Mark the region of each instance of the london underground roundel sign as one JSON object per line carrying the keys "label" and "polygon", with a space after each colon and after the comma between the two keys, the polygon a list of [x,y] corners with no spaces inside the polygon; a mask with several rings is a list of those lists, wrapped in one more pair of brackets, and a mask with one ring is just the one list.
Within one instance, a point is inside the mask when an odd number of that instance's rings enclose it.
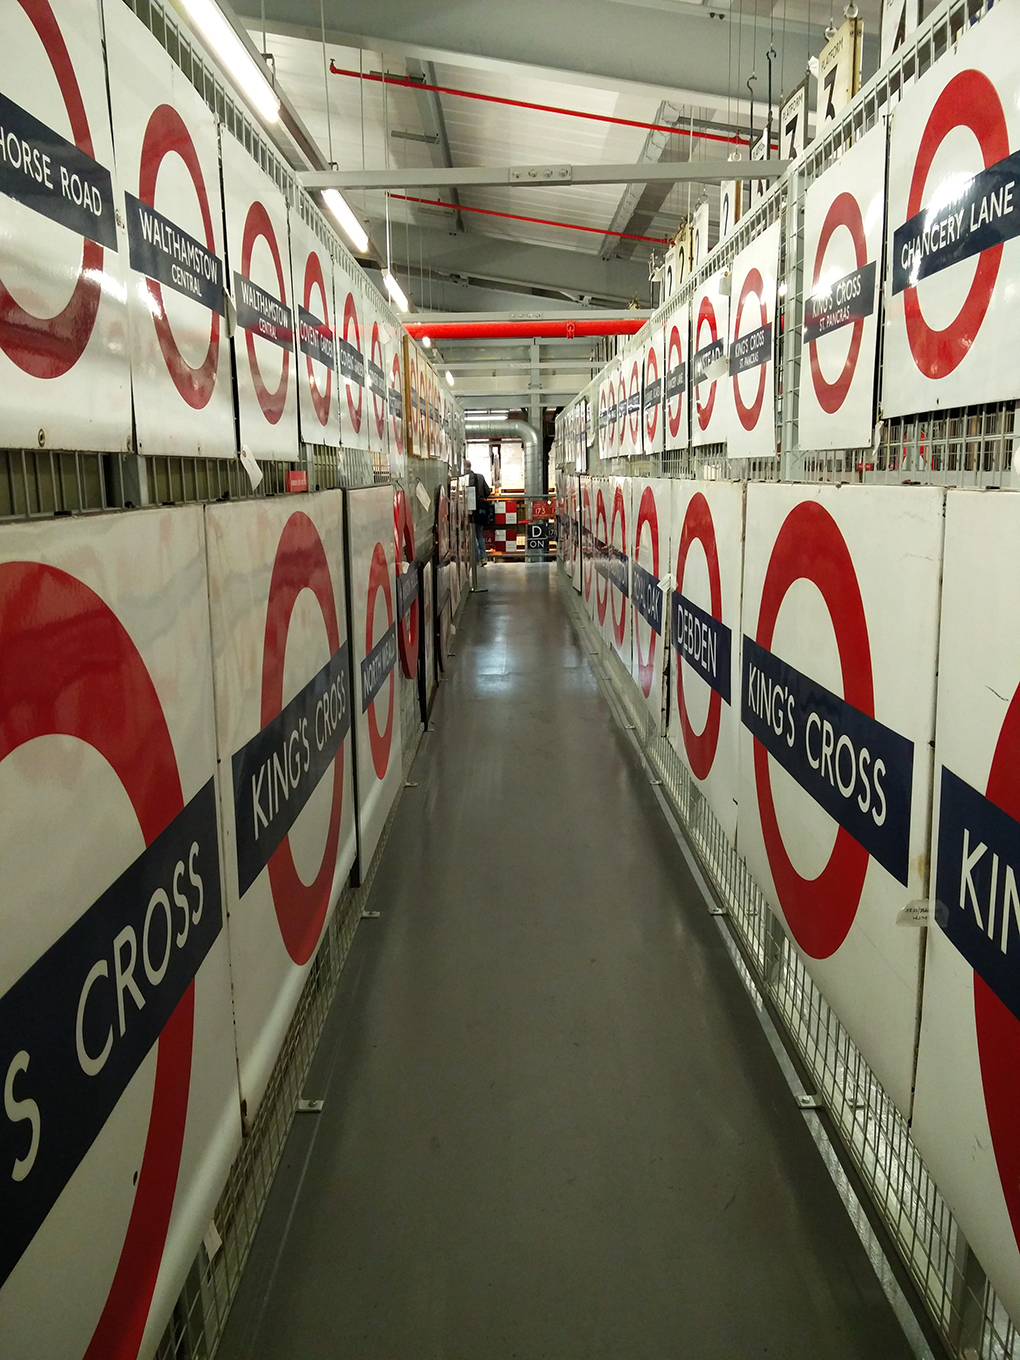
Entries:
{"label": "london underground roundel sign", "polygon": [[7,1279],[109,1118],[153,1044],[157,1053],[149,1127],[123,1249],[85,1360],[135,1356],[145,1327],[173,1209],[188,1111],[195,1021],[195,976],[223,927],[213,779],[185,805],[172,739],[151,677],[127,631],[107,604],[85,584],[62,570],[30,561],[0,565],[0,646],[9,663],[0,669],[0,762],[34,739],[56,734],[75,738],[96,750],[114,770],[130,800],[147,848],[0,999],[0,1056],[7,1114],[0,1121],[0,1198],[4,1227],[0,1240],[0,1283]]}

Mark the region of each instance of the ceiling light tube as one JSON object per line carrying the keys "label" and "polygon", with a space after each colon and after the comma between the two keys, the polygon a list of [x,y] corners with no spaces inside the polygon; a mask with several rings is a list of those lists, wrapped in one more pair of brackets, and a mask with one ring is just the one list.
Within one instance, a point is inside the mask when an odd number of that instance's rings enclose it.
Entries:
{"label": "ceiling light tube", "polygon": [[279,118],[280,101],[266,77],[214,0],[183,0],[184,7],[189,17],[231,77],[265,122],[275,123]]}
{"label": "ceiling light tube", "polygon": [[339,190],[332,188],[323,191],[323,200],[357,252],[364,255],[368,250],[369,239],[361,224]]}
{"label": "ceiling light tube", "polygon": [[403,290],[390,271],[386,270],[383,274],[383,281],[390,299],[398,310],[403,313],[409,312],[409,302]]}
{"label": "ceiling light tube", "polygon": [[445,375],[445,379],[448,385],[452,388],[455,381],[454,376],[450,370],[446,370]]}

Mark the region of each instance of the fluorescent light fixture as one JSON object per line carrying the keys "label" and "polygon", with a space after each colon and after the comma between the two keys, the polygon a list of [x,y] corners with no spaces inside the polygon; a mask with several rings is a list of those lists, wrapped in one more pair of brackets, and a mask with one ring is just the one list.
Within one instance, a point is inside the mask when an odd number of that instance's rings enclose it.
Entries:
{"label": "fluorescent light fixture", "polygon": [[424,348],[429,349],[432,345],[432,341],[428,335],[424,335],[421,339],[421,342]]}
{"label": "fluorescent light fixture", "polygon": [[445,379],[448,385],[452,388],[454,385],[454,376],[450,370],[446,370],[445,375]]}
{"label": "fluorescent light fixture", "polygon": [[398,311],[406,314],[409,310],[409,302],[404,292],[390,271],[386,270],[382,276],[388,295]]}
{"label": "fluorescent light fixture", "polygon": [[361,254],[367,253],[369,245],[369,239],[357,218],[338,189],[330,188],[323,191],[323,200],[353,246]]}
{"label": "fluorescent light fixture", "polygon": [[264,120],[270,123],[276,122],[279,116],[280,102],[266,77],[214,0],[183,0],[184,7],[189,17],[231,77]]}

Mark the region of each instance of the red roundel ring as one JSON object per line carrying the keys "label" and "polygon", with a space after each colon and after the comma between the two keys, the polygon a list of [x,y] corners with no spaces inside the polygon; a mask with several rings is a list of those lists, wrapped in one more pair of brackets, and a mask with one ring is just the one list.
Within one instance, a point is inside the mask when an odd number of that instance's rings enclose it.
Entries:
{"label": "red roundel ring", "polygon": [[[417,673],[419,637],[419,596],[417,595],[403,618],[398,624],[398,645],[402,670],[405,676],[412,679]],[[416,555],[413,520],[405,492],[398,487],[394,499],[395,559],[398,569],[401,562],[414,563]]]}
{"label": "red roundel ring", "polygon": [[616,387],[614,380],[610,377],[608,398],[609,408],[609,417],[607,425],[608,435],[608,450],[611,455],[615,447],[617,436],[617,420]]}
{"label": "red roundel ring", "polygon": [[[815,255],[812,283],[812,293],[820,280],[826,250],[835,231],[840,227],[847,228],[853,241],[855,254],[855,267],[859,270],[867,264],[867,245],[860,206],[856,198],[848,192],[843,192],[834,199],[826,214]],[[853,321],[850,347],[840,376],[830,384],[822,373],[817,354],[817,341],[810,341],[808,351],[813,387],[820,407],[828,414],[833,414],[839,410],[846,398],[856,370],[864,330],[864,317]]]}
{"label": "red roundel ring", "polygon": [[[340,648],[339,625],[328,559],[314,523],[302,510],[291,515],[281,535],[274,562],[269,591],[264,643],[260,721],[263,728],[282,711],[286,644],[296,600],[303,589],[310,589],[318,602],[324,622],[331,656]],[[271,891],[282,939],[290,957],[298,966],[307,962],[317,945],[329,906],[338,848],[343,799],[344,746],[340,747],[333,763],[333,787],[328,829],[321,867],[312,884],[306,886],[297,875],[288,835],[281,842],[268,862]]]}
{"label": "red roundel ring", "polygon": [[[354,332],[354,346],[358,352],[362,352],[360,328],[356,305],[353,295],[348,293],[344,307],[343,330],[344,340],[350,344],[349,333],[352,327]],[[357,386],[358,397],[356,406],[352,399],[352,388],[355,384],[348,380],[346,387],[347,402],[354,433],[360,432],[363,412],[363,387]]]}
{"label": "red roundel ring", "polygon": [[[722,622],[722,598],[720,564],[711,510],[703,493],[697,492],[688,505],[681,534],[676,563],[676,590],[682,592],[687,557],[691,544],[696,540],[701,542],[707,561],[710,590],[710,612],[715,619]],[[710,689],[708,714],[705,726],[701,734],[695,731],[689,719],[684,696],[682,662],[678,660],[676,668],[676,698],[684,745],[692,771],[699,780],[706,779],[713,766],[720,734],[722,698],[715,689]]]}
{"label": "red roundel ring", "polygon": [[[286,292],[283,267],[274,229],[267,210],[258,199],[249,206],[242,237],[241,274],[250,278],[251,257],[255,242],[260,238],[265,240],[271,251],[277,275],[280,301],[286,306]],[[280,383],[275,392],[269,392],[262,379],[255,348],[255,334],[246,330],[245,336],[251,374],[257,399],[267,422],[276,425],[281,418],[286,405],[289,369],[290,348],[283,349],[283,362]]]}
{"label": "red roundel ring", "polygon": [[[622,487],[616,486],[614,493],[609,542],[615,547],[614,541],[617,522],[619,521],[622,543],[622,551],[626,554],[627,540],[626,514]],[[621,595],[619,618],[617,618],[616,602],[617,588],[613,585],[609,591],[614,639],[618,648],[622,647],[625,635],[628,604],[625,597]]]}
{"label": "red roundel ring", "polygon": [[[373,389],[372,393],[373,409],[377,434],[381,439],[385,434],[386,401],[385,393],[381,398]],[[382,371],[384,359],[378,322],[373,322],[371,337],[371,360]]]}
{"label": "red roundel ring", "polygon": [[[392,363],[390,375],[390,388],[400,393],[402,402],[403,397],[401,373],[399,356],[395,355]],[[398,454],[402,454],[404,445],[402,423],[402,419],[394,412],[391,417],[393,432]]]}
{"label": "red roundel ring", "polygon": [[[628,415],[631,439],[638,446],[641,429],[641,407],[639,399],[632,418]],[[629,396],[640,395],[641,379],[640,364],[636,358],[632,365]]]}
{"label": "red roundel ring", "polygon": [[[329,306],[321,263],[315,250],[309,252],[306,264],[304,282],[304,309],[312,313],[311,300],[313,287],[318,287],[322,301],[322,311],[324,324],[329,327]],[[329,422],[332,381],[332,370],[327,367],[325,392],[320,394],[315,380],[312,357],[306,355],[308,386],[316,416],[322,426],[327,427]]]}
{"label": "red roundel ring", "polygon": [[[675,324],[671,327],[666,364],[667,373],[680,366],[683,361],[682,345],[679,328]],[[676,409],[675,414],[671,411],[667,402],[666,408],[669,436],[675,439],[679,433],[683,408],[683,387],[676,395]],[[674,354],[676,355],[676,364],[672,363]]]}
{"label": "red roundel ring", "polygon": [[[54,567],[27,561],[0,565],[0,646],[6,662],[0,669],[0,761],[27,742],[52,734],[73,736],[92,747],[110,764],[128,795],[147,847],[185,807],[172,741],[155,687],[136,646],[108,604],[78,579]],[[127,1360],[137,1354],[155,1287],[175,1196],[187,1116],[193,1048],[195,988],[192,981],[159,1037],[149,1128],[127,1231],[111,1287],[85,1360]]]}
{"label": "red roundel ring", "polygon": [[[736,412],[743,428],[749,432],[755,429],[760,416],[765,393],[768,365],[764,364],[759,367],[758,390],[750,406],[744,405],[739,386],[739,375],[732,376],[733,393]],[[759,324],[762,328],[768,324],[768,313],[764,295],[764,285],[760,272],[753,267],[746,276],[737,305],[733,330],[734,340],[740,335],[740,322],[745,301],[753,295],[758,299],[761,318]]]}
{"label": "red roundel ring", "polygon": [[[947,135],[958,127],[967,127],[978,140],[985,169],[1010,155],[1009,138],[1001,101],[993,83],[980,71],[970,69],[960,72],[947,83],[931,111],[917,153],[907,205],[907,221],[921,211],[926,180],[935,155]],[[990,304],[1001,260],[1002,243],[981,252],[968,294],[956,318],[941,331],[929,328],[921,313],[916,287],[907,287],[903,293],[904,317],[911,353],[918,370],[929,379],[941,379],[952,373],[966,356],[982,324]]]}
{"label": "red roundel ring", "polygon": [[[659,403],[651,407],[651,417],[645,416],[645,433],[650,444],[655,441],[659,416]],[[650,372],[654,373],[653,382],[659,378],[658,362],[654,346],[649,348],[646,364],[646,375]]]}
{"label": "red roundel ring", "polygon": [[[597,541],[608,545],[609,539],[605,504],[602,487],[597,490],[596,503],[595,528],[594,536]],[[604,625],[606,614],[609,592],[608,581],[603,573],[597,572],[595,578],[596,608],[600,626]],[[599,527],[600,521],[603,527],[603,535],[599,535]],[[600,589],[600,584],[605,586],[604,593]]]}
{"label": "red roundel ring", "polygon": [[[826,510],[814,500],[798,504],[785,519],[772,551],[763,587],[756,639],[759,645],[770,650],[775,625],[784,596],[797,579],[808,579],[819,588],[832,621],[840,659],[844,700],[873,719],[874,715],[874,690],[869,638],[863,602],[853,563],[839,527]],[[754,767],[762,834],[779,902],[796,941],[812,958],[828,958],[840,947],[854,922],[869,863],[869,853],[841,826],[828,862],[819,877],[808,881],[797,873],[787,854],[776,817],[766,747],[754,741]]]}
{"label": "red roundel ring", "polygon": [[[635,529],[634,561],[640,565],[641,543],[641,532],[645,523],[649,525],[651,536],[651,573],[657,580],[659,576],[659,532],[656,503],[652,487],[646,486],[642,494]],[[640,616],[635,606],[634,615],[634,639],[640,686],[645,697],[649,698],[654,677],[654,665],[656,638],[655,630],[649,625],[649,645],[647,657],[642,657],[640,640],[641,634]]]}
{"label": "red roundel ring", "polygon": [[[139,178],[139,198],[154,210],[157,178],[160,167],[167,154],[176,153],[187,168],[196,192],[202,217],[206,248],[215,254],[215,238],[208,196],[200,162],[189,131],[178,112],[169,105],[162,104],[152,112],[143,137]],[[176,389],[187,405],[195,410],[205,409],[212,396],[216,383],[219,359],[220,315],[214,311],[210,313],[210,339],[205,358],[199,368],[192,368],[181,355],[165,312],[161,285],[155,280],[145,279],[153,305],[152,312],[157,338],[164,361]]]}
{"label": "red roundel ring", "polygon": [[[367,598],[366,629],[366,656],[370,654],[375,643],[374,634],[374,608],[378,592],[382,590],[386,607],[388,629],[394,622],[393,596],[385,551],[381,543],[377,543],[374,549],[370,568]],[[382,780],[387,772],[392,740],[394,717],[395,673],[391,672],[389,679],[389,694],[387,720],[384,730],[380,733],[376,717],[377,696],[368,707],[367,718],[373,764],[377,777]]]}
{"label": "red roundel ring", "polygon": [[581,493],[582,530],[587,527],[589,550],[586,556],[582,553],[582,576],[585,601],[590,600],[593,574],[592,510],[589,486],[585,485]]}
{"label": "red roundel ring", "polygon": [[606,388],[601,386],[599,396],[599,424],[600,432],[605,432],[605,437],[608,445],[607,397]]}
{"label": "red roundel ring", "polygon": [[[975,1025],[985,1104],[1001,1186],[1015,1237],[1020,1246],[1020,1086],[1016,1080],[1020,1068],[1020,1022],[976,972],[974,976]],[[986,793],[988,799],[1016,820],[1020,819],[1020,693],[1019,687],[1012,698],[1000,731],[990,770]]]}
{"label": "red roundel ring", "polygon": [[[21,307],[0,280],[0,348],[17,367],[29,376],[40,379],[62,378],[79,360],[92,336],[102,295],[100,281],[103,271],[104,253],[102,245],[83,238],[81,263],[72,296],[61,312],[53,317],[38,318]],[[44,47],[63,99],[74,143],[84,154],[96,159],[85,107],[70,55],[48,0],[18,0]]]}
{"label": "red roundel ring", "polygon": [[[708,325],[712,344],[716,343],[718,336],[717,320],[713,304],[708,296],[703,296],[695,331],[694,350],[701,348],[700,336],[703,321]],[[703,407],[698,394],[700,383],[694,389],[698,422],[701,430],[706,431],[711,421],[716,398],[717,380],[712,380],[709,396]]]}

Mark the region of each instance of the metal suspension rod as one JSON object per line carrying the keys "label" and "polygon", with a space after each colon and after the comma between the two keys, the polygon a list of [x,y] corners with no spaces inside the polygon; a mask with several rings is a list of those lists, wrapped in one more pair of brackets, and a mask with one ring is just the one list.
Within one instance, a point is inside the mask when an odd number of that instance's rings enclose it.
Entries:
{"label": "metal suspension rod", "polygon": [[390,198],[426,206],[438,207],[454,211],[467,212],[528,223],[603,235],[609,235],[626,239],[667,245],[671,242],[665,238],[658,238],[615,231],[610,231],[601,227],[593,227],[551,219],[543,219],[461,204],[457,206],[440,200],[432,200],[420,197],[391,193]]}

